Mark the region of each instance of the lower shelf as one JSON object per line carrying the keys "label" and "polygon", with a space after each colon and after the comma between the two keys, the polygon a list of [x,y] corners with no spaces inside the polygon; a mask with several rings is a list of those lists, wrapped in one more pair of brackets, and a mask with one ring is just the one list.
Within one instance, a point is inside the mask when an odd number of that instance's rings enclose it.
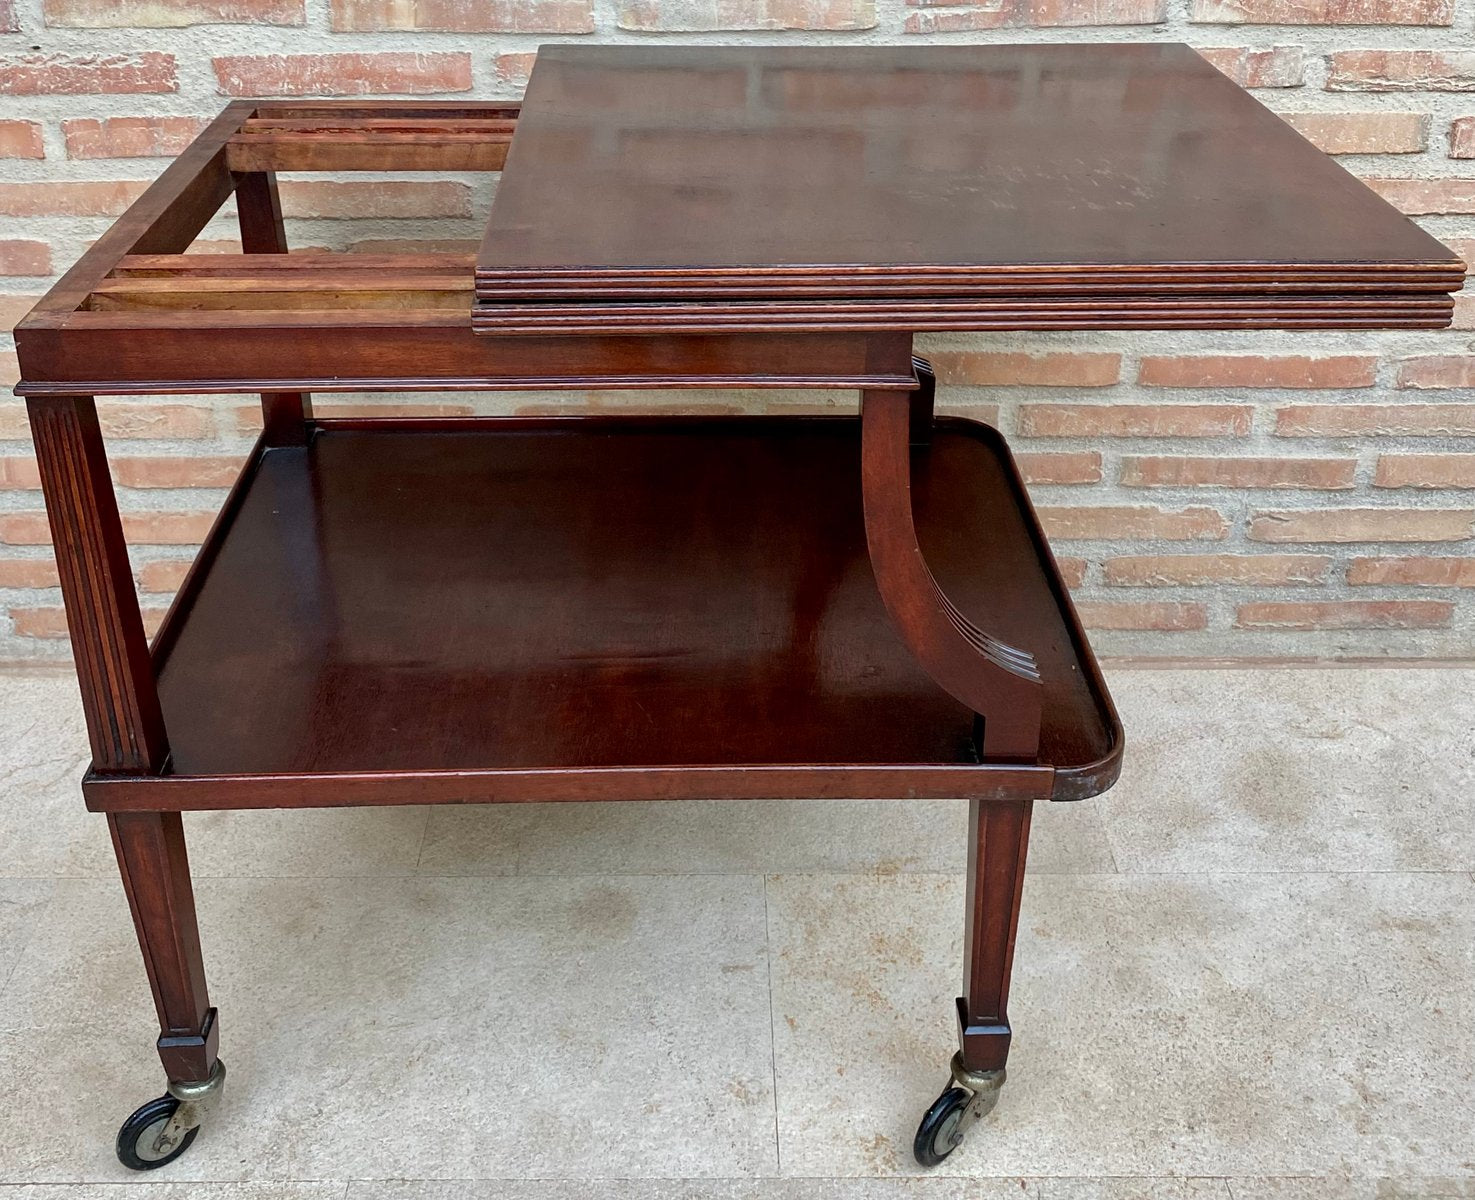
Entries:
{"label": "lower shelf", "polygon": [[[160,686],[175,775],[312,775],[423,770],[862,765],[922,768],[973,764],[972,715],[923,674],[891,627],[871,576],[861,509],[859,422],[847,418],[724,418],[681,420],[548,420],[389,427],[319,426],[307,447],[262,451],[157,644]],[[944,420],[914,463],[914,501],[922,546],[942,587],[976,624],[1035,655],[1045,683],[1041,761],[1057,768],[1057,796],[1100,792],[1114,780],[1122,741],[1117,721],[1020,489],[1001,437],[977,423]]]}

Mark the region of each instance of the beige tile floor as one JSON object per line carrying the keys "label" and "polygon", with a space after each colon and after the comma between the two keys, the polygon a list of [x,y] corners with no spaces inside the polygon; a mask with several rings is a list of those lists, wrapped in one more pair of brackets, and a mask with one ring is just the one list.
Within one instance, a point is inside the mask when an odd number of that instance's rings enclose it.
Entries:
{"label": "beige tile floor", "polygon": [[0,685],[0,1200],[573,1200],[654,1198],[932,1200],[1389,1200],[1475,1196],[1475,671],[1390,669],[1113,672],[1112,681],[1131,739],[1122,783],[1100,800],[1037,810],[1011,1009],[1018,1031],[1001,1106],[938,1173],[919,1179],[908,1152],[916,1118],[943,1085],[960,952],[964,805],[955,802],[671,804],[215,814],[188,819],[205,949],[230,1077],[224,1105],[187,1156],[155,1176],[129,1176],[111,1156],[117,1122],[162,1087],[145,978],[100,818],[83,811],[76,785],[86,743],[70,676],[12,672]]}

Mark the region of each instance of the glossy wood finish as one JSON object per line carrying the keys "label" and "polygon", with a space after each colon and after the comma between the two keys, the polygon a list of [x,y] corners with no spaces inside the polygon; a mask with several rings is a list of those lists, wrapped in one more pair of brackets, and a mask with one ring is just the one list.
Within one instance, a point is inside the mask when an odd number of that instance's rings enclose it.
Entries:
{"label": "glossy wood finish", "polygon": [[261,106],[231,139],[226,150],[229,167],[237,172],[384,170],[387,159],[397,171],[501,171],[521,106],[505,104],[459,107],[445,104],[400,106],[387,104],[374,108],[349,106],[314,109],[307,106]]}
{"label": "glossy wood finish", "polygon": [[[245,174],[235,173],[234,177],[240,236],[246,262],[266,254],[279,261],[285,258],[288,248],[285,227],[275,175],[269,171],[257,171]],[[303,392],[262,392],[263,423],[269,443],[279,445],[302,444],[306,437],[305,421],[311,417],[310,395]],[[178,261],[190,256],[139,256],[145,261],[157,262]],[[113,275],[129,275],[122,265],[134,261],[131,256],[123,258]],[[97,308],[100,289],[94,289],[90,306]]]}
{"label": "glossy wood finish", "polygon": [[[862,491],[868,549],[877,588],[899,635],[933,680],[982,719],[982,755],[993,760],[1033,762],[1039,754],[1042,694],[1041,672],[1031,651],[995,638],[963,613],[938,585],[919,544],[914,517],[911,480],[912,470],[911,398],[897,393],[867,393],[862,399]],[[930,470],[933,447],[930,436],[919,467]],[[990,531],[979,531],[988,546]]]}
{"label": "glossy wood finish", "polygon": [[[812,308],[827,321],[885,321],[884,308],[855,309],[866,300],[1028,298],[1061,291],[1109,311],[1120,297],[1158,297],[1178,291],[1211,297],[1274,291],[1286,308],[1300,292],[1344,296],[1447,292],[1461,286],[1463,271],[1455,257],[1184,45],[1118,45],[863,47],[546,47],[541,51],[478,262],[478,293],[488,304],[524,306],[485,310],[479,329],[521,331],[530,303],[631,301],[657,326],[668,316],[713,323],[716,313],[650,312],[656,301],[773,301],[794,325]],[[967,312],[934,327],[914,304],[903,327],[968,328]],[[605,319],[605,309],[581,309],[588,326]],[[1140,315],[1144,325],[1172,311]]]}
{"label": "glossy wood finish", "polygon": [[[431,423],[415,428],[323,423],[307,449],[263,449],[230,518],[206,547],[209,565],[161,631],[157,671],[173,748],[170,775],[322,775],[318,803],[332,803],[335,773],[494,769],[512,773],[468,782],[480,799],[584,797],[600,778],[608,796],[650,795],[638,768],[855,767],[957,768],[929,785],[969,795],[974,712],[939,689],[894,630],[871,573],[862,500],[861,430],[854,418]],[[981,425],[943,420],[914,472],[918,538],[964,618],[1038,654],[1044,710],[1037,761],[1055,768],[1062,787],[1099,790],[1116,776],[1121,734],[1079,628],[1059,608],[1060,583],[1037,530],[1018,507],[1019,482],[1000,438]],[[663,795],[753,794],[751,784],[699,774],[662,780]],[[900,774],[869,782],[867,794],[906,794],[916,788]],[[984,710],[1005,719],[1000,699],[978,694]]]}
{"label": "glossy wood finish", "polygon": [[[911,348],[919,329],[1414,328],[1446,324],[1463,265],[1183,47],[553,48],[541,51],[527,106],[431,101],[233,102],[40,302],[16,333],[95,760],[84,785],[89,806],[107,813],[160,1017],[160,1053],[172,1080],[204,1079],[214,1064],[218,1028],[206,991],[179,811],[193,809],[693,797],[969,797],[972,803],[962,1049],[970,1069],[1003,1067],[1010,1035],[1006,1006],[1032,799],[1094,796],[1117,777],[1123,736],[1098,669],[1002,437],[983,425],[933,419],[933,377]],[[261,392],[266,426],[149,651],[143,635],[92,395]],[[288,254],[274,174],[277,170],[495,170],[506,167],[481,256]],[[313,421],[310,391],[659,387],[820,387],[864,392],[859,419]],[[230,195],[238,203],[244,255],[182,254]]]}
{"label": "glossy wood finish", "polygon": [[181,818],[177,813],[138,812],[110,814],[108,820],[121,873],[143,955],[161,1027],[158,1050],[170,1081],[197,1082],[209,1079],[215,1063],[219,1036],[216,1014],[209,1002]]}
{"label": "glossy wood finish", "polygon": [[964,995],[958,999],[959,1037],[965,1062],[974,1072],[1004,1069],[1011,1040],[1007,1003],[1024,877],[1031,807],[1028,797],[994,801],[975,799],[970,804],[966,916],[964,943]]}
{"label": "glossy wood finish", "polygon": [[30,423],[48,514],[95,771],[152,773],[161,769],[169,753],[164,724],[94,401],[87,395],[61,399],[33,399],[28,402]]}

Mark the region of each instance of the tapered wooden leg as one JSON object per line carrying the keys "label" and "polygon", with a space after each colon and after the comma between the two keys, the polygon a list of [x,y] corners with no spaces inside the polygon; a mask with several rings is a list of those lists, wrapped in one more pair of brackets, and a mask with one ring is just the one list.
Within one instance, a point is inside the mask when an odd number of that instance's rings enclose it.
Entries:
{"label": "tapered wooden leg", "polygon": [[[286,253],[288,248],[275,175],[269,172],[251,172],[234,174],[237,209],[243,252],[248,253]],[[312,418],[310,395],[306,393],[263,393],[261,397],[267,445],[302,445],[307,438],[307,422]]]}
{"label": "tapered wooden leg", "polygon": [[95,768],[100,771],[150,773],[161,767],[169,752],[154,676],[93,397],[85,396],[28,399],[27,405]]}
{"label": "tapered wooden leg", "polygon": [[209,1080],[215,1066],[218,1042],[218,1021],[208,998],[181,817],[179,813],[110,813],[108,818],[118,862],[142,951],[160,1022],[159,1054],[171,1084]]}
{"label": "tapered wooden leg", "polygon": [[970,824],[964,978],[965,995],[958,1000],[961,1052],[964,1065],[973,1072],[1000,1070],[1005,1067],[1011,1036],[1007,1015],[1007,1000],[1024,874],[1031,800],[972,800],[970,805]]}

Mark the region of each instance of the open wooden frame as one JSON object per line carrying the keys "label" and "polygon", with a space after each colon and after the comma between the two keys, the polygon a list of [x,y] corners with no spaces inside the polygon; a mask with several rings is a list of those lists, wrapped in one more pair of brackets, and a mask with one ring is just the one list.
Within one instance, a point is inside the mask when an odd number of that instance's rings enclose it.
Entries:
{"label": "open wooden frame", "polygon": [[[107,813],[159,1013],[161,1058],[173,1082],[214,1079],[219,1026],[206,990],[179,812],[196,809],[688,797],[970,797],[973,813],[965,1000],[961,1004],[965,1061],[976,1071],[1002,1067],[1010,1036],[1004,1011],[1031,802],[1037,797],[1076,798],[1108,788],[1118,772],[1122,739],[1106,690],[1016,475],[1008,485],[1030,524],[1052,593],[1110,728],[1110,752],[1064,771],[1039,761],[1040,679],[1030,655],[983,632],[948,599],[923,560],[912,515],[911,457],[932,431],[932,375],[912,354],[911,333],[897,330],[673,331],[659,338],[601,331],[486,337],[473,330],[473,263],[469,256],[288,254],[274,172],[281,170],[499,170],[519,111],[508,104],[234,102],[223,112],[39,303],[15,332],[30,414],[92,749],[84,790],[89,808]],[[563,389],[667,386],[841,389],[862,393],[860,473],[867,539],[879,590],[900,639],[939,686],[976,712],[982,761],[915,767],[853,763],[480,770],[448,769],[187,775],[174,770],[158,676],[267,453],[311,444],[314,432],[376,423],[313,419],[311,391],[451,389]],[[265,428],[152,646],[146,640],[93,397],[105,395],[260,392]],[[191,242],[230,196],[236,199],[244,254],[185,254]]]}
{"label": "open wooden frame", "polygon": [[[911,357],[911,335],[892,331],[676,334],[658,338],[600,334],[486,338],[472,330],[473,263],[469,255],[287,253],[275,170],[499,170],[516,123],[517,105],[423,102],[302,104],[234,102],[227,108],[39,303],[16,331],[23,376],[18,392],[29,398],[95,749],[86,789],[89,806],[104,811],[387,803],[644,796],[1053,794],[1054,770],[1035,761],[1040,717],[1039,678],[1028,653],[1000,644],[963,617],[933,580],[921,557],[910,509],[908,441],[925,440],[933,403],[931,374]],[[625,768],[569,772],[435,771],[360,774],[190,777],[172,772],[154,670],[172,643],[260,456],[272,447],[304,444],[313,425],[309,390],[568,389],[588,387],[812,387],[863,392],[863,476],[868,537],[880,590],[900,635],[939,685],[983,716],[988,728],[983,762],[923,770],[824,764],[794,768]],[[260,392],[265,431],[150,650],[145,641],[91,397],[97,394]],[[198,232],[233,194],[237,204],[244,254],[185,254]],[[1072,772],[1063,794],[1082,795],[1110,786],[1120,749],[1107,760]]]}

